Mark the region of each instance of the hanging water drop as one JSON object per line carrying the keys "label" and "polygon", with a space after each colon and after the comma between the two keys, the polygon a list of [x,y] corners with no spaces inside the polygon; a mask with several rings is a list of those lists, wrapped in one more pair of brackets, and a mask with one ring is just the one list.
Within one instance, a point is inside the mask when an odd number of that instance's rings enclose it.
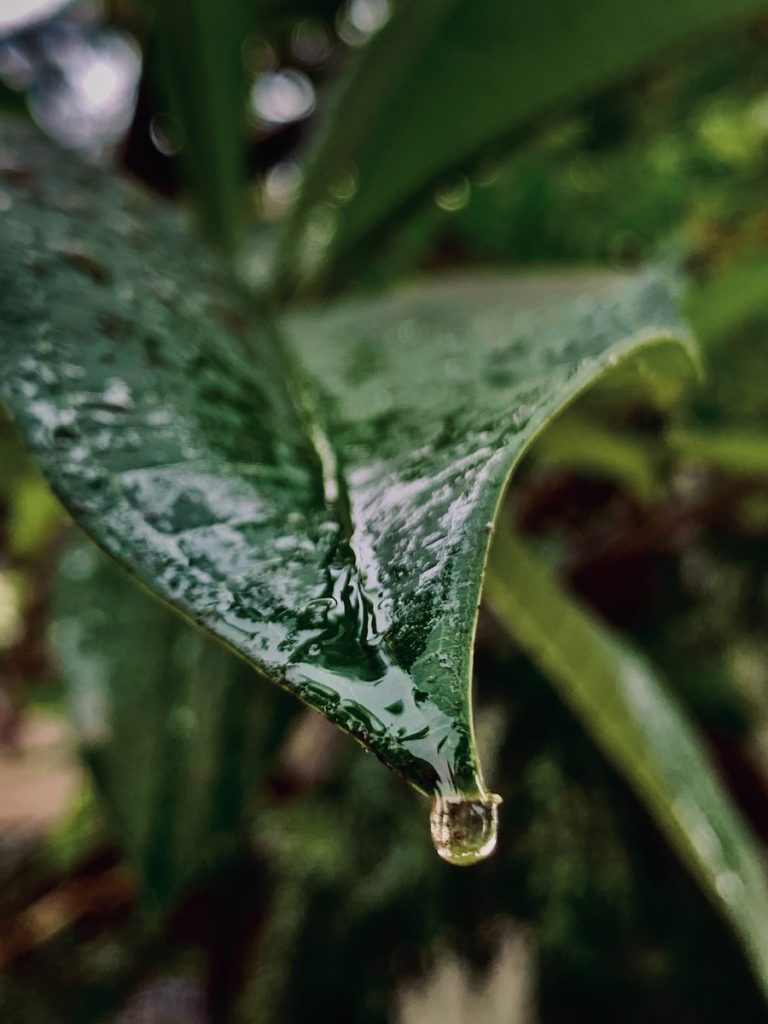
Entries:
{"label": "hanging water drop", "polygon": [[437,796],[433,798],[430,816],[430,827],[432,840],[438,855],[449,863],[459,866],[470,866],[490,856],[496,848],[498,825],[498,808],[502,798],[495,794],[483,794],[474,798]]}

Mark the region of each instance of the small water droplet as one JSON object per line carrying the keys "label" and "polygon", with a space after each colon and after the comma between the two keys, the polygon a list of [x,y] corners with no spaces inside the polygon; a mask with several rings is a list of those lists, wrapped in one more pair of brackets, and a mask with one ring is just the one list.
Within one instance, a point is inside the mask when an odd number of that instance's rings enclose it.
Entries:
{"label": "small water droplet", "polygon": [[191,707],[183,706],[176,706],[169,711],[167,722],[169,730],[175,735],[184,736],[191,734],[197,725],[195,712]]}
{"label": "small water droplet", "polygon": [[468,179],[463,175],[459,175],[454,180],[447,182],[438,189],[435,194],[435,203],[441,209],[447,212],[455,212],[465,207],[469,203],[471,188]]}
{"label": "small water droplet", "polygon": [[438,855],[449,863],[458,866],[469,866],[475,864],[491,855],[496,848],[498,825],[498,807],[502,800],[497,794],[486,794],[473,799],[453,796],[449,797],[437,796],[433,798],[430,815],[430,827],[432,840]]}
{"label": "small water droplet", "polygon": [[732,904],[736,902],[743,891],[743,885],[737,874],[731,871],[723,871],[717,874],[715,881],[715,885],[718,893],[725,902]]}
{"label": "small water droplet", "polygon": [[114,378],[108,382],[108,385],[101,398],[103,404],[112,408],[120,410],[129,410],[133,408],[133,401],[129,387],[124,381]]}

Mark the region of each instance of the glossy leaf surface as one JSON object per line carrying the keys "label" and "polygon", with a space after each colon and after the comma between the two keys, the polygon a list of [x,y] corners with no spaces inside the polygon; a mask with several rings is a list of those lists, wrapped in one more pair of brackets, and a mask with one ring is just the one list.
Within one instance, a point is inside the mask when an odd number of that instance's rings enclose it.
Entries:
{"label": "glossy leaf surface", "polygon": [[89,543],[81,539],[65,552],[59,575],[54,626],[55,645],[83,752],[112,825],[112,832],[142,879],[147,904],[161,910],[197,875],[223,867],[247,840],[255,785],[268,771],[291,716],[276,690],[253,686],[253,673],[244,662],[166,609],[121,574]]}
{"label": "glossy leaf surface", "polygon": [[655,669],[572,598],[518,538],[504,530],[496,537],[491,552],[486,590],[488,605],[508,632],[542,669],[600,747],[637,792],[672,845],[741,940],[764,991],[768,991],[768,889],[761,851],[718,779],[704,748]]}
{"label": "glossy leaf surface", "polygon": [[[674,289],[660,276],[572,275],[444,281],[378,300],[296,315],[282,326],[285,344],[280,346],[271,327],[187,238],[176,219],[137,193],[73,163],[17,127],[4,131],[7,178],[18,182],[3,205],[5,247],[0,265],[1,393],[54,488],[87,531],[152,589],[355,737],[426,794],[484,794],[472,732],[470,686],[472,641],[482,573],[495,511],[512,468],[549,419],[610,368],[633,357],[634,376],[665,380],[690,366],[687,335],[677,316]],[[618,368],[612,378],[628,383],[632,377]]]}
{"label": "glossy leaf surface", "polygon": [[286,236],[281,275],[284,281],[292,279],[297,248],[314,205],[334,201],[334,186],[353,171],[359,187],[344,208],[322,273],[335,282],[366,256],[366,246],[404,206],[433,189],[449,174],[466,169],[490,148],[504,146],[540,115],[572,106],[603,87],[632,74],[673,45],[683,43],[702,31],[714,31],[765,13],[763,0],[650,0],[640,8],[603,0],[586,5],[575,0],[555,0],[540,4],[497,3],[492,0],[431,0],[404,4],[371,43],[352,72],[320,138],[308,169],[303,193]]}

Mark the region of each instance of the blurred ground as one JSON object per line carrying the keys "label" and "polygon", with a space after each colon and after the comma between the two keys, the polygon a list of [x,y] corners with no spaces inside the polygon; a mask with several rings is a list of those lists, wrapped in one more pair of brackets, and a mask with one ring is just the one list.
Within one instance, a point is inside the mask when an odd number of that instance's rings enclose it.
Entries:
{"label": "blurred ground", "polygon": [[82,785],[83,777],[72,728],[68,721],[62,716],[39,711],[25,715],[19,730],[19,739],[12,747],[0,747],[0,828],[6,838],[13,833],[32,836],[45,834],[55,829],[63,820],[73,803],[78,786]]}

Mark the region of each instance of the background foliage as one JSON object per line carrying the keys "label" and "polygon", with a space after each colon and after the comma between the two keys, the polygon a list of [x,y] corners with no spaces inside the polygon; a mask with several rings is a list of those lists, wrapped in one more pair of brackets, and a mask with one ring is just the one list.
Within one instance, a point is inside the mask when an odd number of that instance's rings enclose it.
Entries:
{"label": "background foliage", "polygon": [[[481,748],[505,805],[503,843],[494,860],[460,876],[433,857],[421,802],[363,752],[267,687],[244,689],[241,666],[156,608],[81,545],[66,551],[54,609],[51,567],[73,532],[4,425],[2,563],[3,772],[39,724],[64,716],[66,680],[84,754],[103,797],[82,777],[68,818],[55,829],[10,824],[2,833],[2,1015],[11,1021],[163,1020],[383,1020],[409,1013],[404,990],[456,954],[485,982],[498,951],[506,978],[534,977],[537,1007],[522,1020],[763,1020],[764,1003],[734,941],[663,842],[654,823],[551,689],[550,682],[485,611],[475,648]],[[337,84],[348,65],[354,78],[382,61],[369,103],[381,104],[393,63],[386,53],[406,17],[422,17],[421,42],[459,16],[461,4],[405,5],[363,51],[366,34],[386,12],[383,4],[232,4],[231,19],[207,3],[112,4],[103,23],[76,6],[64,19],[2,42],[0,61],[9,106],[24,103],[42,126],[63,137],[67,123],[54,100],[68,84],[63,39],[103,55],[140,40],[144,67],[124,136],[63,139],[93,158],[120,162],[159,191],[193,195],[203,231],[238,256],[242,275],[264,287],[268,254],[302,244],[303,262],[283,260],[283,292],[381,287],[419,272],[593,262],[624,268],[666,250],[685,262],[690,279],[687,307],[703,346],[707,380],[672,410],[589,398],[553,427],[530,455],[504,512],[592,611],[652,659],[702,732],[734,800],[761,839],[766,836],[766,586],[768,473],[764,287],[768,276],[764,190],[768,159],[768,34],[757,4],[731,9],[728,24],[718,4],[682,4],[669,38],[643,52],[635,25],[606,27],[598,5],[581,4],[590,69],[606,41],[606,79],[578,93],[567,62],[549,61],[554,101],[497,131],[479,163],[451,157],[418,188],[418,152],[408,120],[425,82],[405,81],[376,138],[395,167],[367,149],[373,172],[355,160],[355,118],[371,131],[370,107],[350,112],[349,151],[327,134],[327,151],[344,173],[324,175],[320,148],[297,206],[298,163],[313,127],[365,94]],[[340,215],[353,204],[364,222],[377,172],[394,188],[399,173],[417,182],[362,249],[348,245]],[[443,118],[488,86],[469,55],[450,58],[456,104],[444,103]],[[135,757],[135,768],[95,733],[106,703]],[[103,656],[107,642],[124,645],[116,656],[131,686],[107,687]],[[209,772],[211,745],[226,753],[223,781]],[[138,645],[117,627],[135,614],[143,624]],[[45,637],[54,617],[60,655],[52,662]],[[181,778],[188,778],[189,805],[171,806]],[[79,588],[96,575],[107,599]],[[438,74],[412,54],[413,75]],[[154,661],[163,667],[161,686],[145,674]],[[54,765],[39,790],[53,793]]]}

